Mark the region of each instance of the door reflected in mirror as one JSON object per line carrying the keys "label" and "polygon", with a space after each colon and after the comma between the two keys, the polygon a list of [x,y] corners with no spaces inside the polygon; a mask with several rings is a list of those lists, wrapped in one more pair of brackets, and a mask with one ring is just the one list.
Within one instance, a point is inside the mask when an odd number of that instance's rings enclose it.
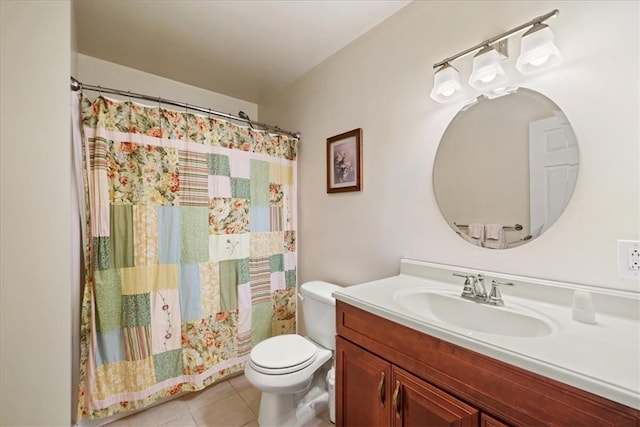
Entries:
{"label": "door reflected in mirror", "polygon": [[578,148],[575,134],[566,117],[555,103],[545,96],[533,90],[521,88],[516,92],[494,99],[479,98],[478,102],[455,116],[447,128],[439,145],[434,164],[433,177],[434,192],[441,212],[451,228],[469,243],[491,249],[504,249],[516,247],[533,240],[545,232],[556,222],[568,204],[576,183],[578,167]]}

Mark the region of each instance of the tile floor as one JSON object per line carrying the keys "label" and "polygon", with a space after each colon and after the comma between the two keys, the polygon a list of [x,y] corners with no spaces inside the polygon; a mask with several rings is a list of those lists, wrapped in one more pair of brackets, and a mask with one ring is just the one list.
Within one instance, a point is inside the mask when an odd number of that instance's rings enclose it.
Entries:
{"label": "tile floor", "polygon": [[[260,401],[260,392],[256,389],[245,379],[243,374],[209,387],[202,391],[187,394],[167,402],[110,423],[109,427],[166,426],[179,427],[258,427],[257,418]],[[309,422],[304,427],[332,427],[329,417],[328,409]]]}

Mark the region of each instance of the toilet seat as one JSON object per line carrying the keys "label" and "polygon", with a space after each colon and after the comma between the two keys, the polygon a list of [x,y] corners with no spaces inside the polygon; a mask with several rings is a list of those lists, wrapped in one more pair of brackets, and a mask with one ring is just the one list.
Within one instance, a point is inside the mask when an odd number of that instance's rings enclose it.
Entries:
{"label": "toilet seat", "polygon": [[256,345],[251,351],[249,363],[253,369],[264,374],[277,375],[292,373],[303,369],[310,365],[317,359],[318,347],[308,340],[296,334],[288,334],[270,338]]}

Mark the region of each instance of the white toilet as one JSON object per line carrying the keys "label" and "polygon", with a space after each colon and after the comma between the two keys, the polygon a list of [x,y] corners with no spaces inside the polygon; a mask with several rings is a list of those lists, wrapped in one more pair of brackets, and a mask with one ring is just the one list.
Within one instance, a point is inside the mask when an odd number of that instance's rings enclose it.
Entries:
{"label": "white toilet", "polygon": [[272,337],[261,342],[252,349],[249,360],[245,365],[245,376],[252,385],[262,392],[258,421],[260,427],[273,426],[299,426],[312,418],[318,409],[324,408],[330,401],[325,377],[333,365],[333,351],[335,347],[335,300],[331,295],[333,291],[341,288],[335,284],[319,281],[312,281],[301,285],[299,299],[302,303],[304,320],[307,337],[291,334]]}

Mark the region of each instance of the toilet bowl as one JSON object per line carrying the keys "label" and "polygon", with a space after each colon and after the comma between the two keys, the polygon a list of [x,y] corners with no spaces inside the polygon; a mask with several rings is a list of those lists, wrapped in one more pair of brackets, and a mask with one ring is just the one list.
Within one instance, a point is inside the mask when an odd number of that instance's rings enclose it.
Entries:
{"label": "toilet bowl", "polygon": [[254,387],[262,392],[258,421],[260,427],[273,426],[299,426],[310,420],[320,410],[325,408],[330,402],[325,377],[333,365],[333,350],[335,346],[335,301],[330,293],[341,287],[325,282],[314,281],[303,284],[300,290],[300,298],[303,308],[303,315],[308,336],[304,337],[294,334],[276,336],[265,340],[254,346],[244,370],[246,378]]}

